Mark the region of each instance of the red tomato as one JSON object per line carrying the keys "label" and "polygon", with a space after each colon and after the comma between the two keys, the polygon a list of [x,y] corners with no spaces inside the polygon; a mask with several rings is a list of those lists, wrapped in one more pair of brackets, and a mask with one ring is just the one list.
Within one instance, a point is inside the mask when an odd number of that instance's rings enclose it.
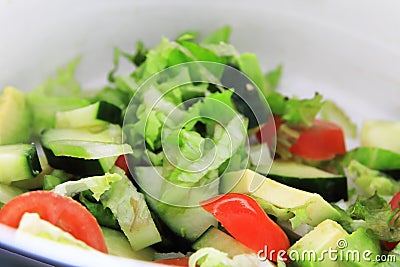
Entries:
{"label": "red tomato", "polygon": [[399,192],[395,194],[389,203],[390,203],[392,210],[396,210],[394,209],[399,208],[400,196],[400,192]]}
{"label": "red tomato", "polygon": [[156,261],[156,263],[168,265],[175,266],[182,266],[187,267],[189,264],[189,259],[187,258],[171,258],[173,259],[168,259],[160,260]]}
{"label": "red tomato", "polygon": [[270,147],[273,143],[275,136],[276,138],[276,133],[279,129],[281,124],[281,120],[279,116],[274,116],[273,119],[269,119],[265,124],[261,126],[260,130],[255,134],[257,138],[260,143],[264,143],[264,142],[270,145]]}
{"label": "red tomato", "polygon": [[120,155],[117,159],[115,163],[115,165],[123,170],[124,170],[125,174],[129,177],[130,176],[130,172],[127,164],[127,158],[126,160],[125,155]]}
{"label": "red tomato", "polygon": [[301,132],[300,136],[297,142],[290,148],[290,152],[295,155],[299,156],[303,158],[318,160],[326,160],[334,158],[338,154],[342,154],[346,153],[346,150],[344,136],[342,129],[337,125],[333,123],[325,121],[318,120],[314,120],[313,125],[309,128]]}
{"label": "red tomato", "polygon": [[[399,192],[395,194],[389,203],[390,203],[392,210],[399,208],[400,196],[400,192]],[[383,243],[386,250],[390,251],[394,249],[399,242],[400,241],[394,242],[388,242],[386,241]]]}
{"label": "red tomato", "polygon": [[[234,193],[230,193],[225,195],[215,197],[200,203],[202,207],[213,215],[225,228],[233,237],[257,253],[261,252],[270,260],[276,261],[278,253],[286,252],[290,245],[288,238],[284,231],[273,221],[268,216],[256,200],[249,196],[244,194]],[[280,254],[281,257],[286,257],[286,254]]]}
{"label": "red tomato", "polygon": [[107,253],[107,247],[100,227],[93,215],[84,207],[78,202],[70,198],[59,195],[49,191],[33,191],[17,196],[4,205],[0,211],[0,222],[13,228],[17,228],[24,213],[27,212],[39,214],[40,218],[47,221],[69,233],[76,238],[82,241],[88,245],[102,252]]}

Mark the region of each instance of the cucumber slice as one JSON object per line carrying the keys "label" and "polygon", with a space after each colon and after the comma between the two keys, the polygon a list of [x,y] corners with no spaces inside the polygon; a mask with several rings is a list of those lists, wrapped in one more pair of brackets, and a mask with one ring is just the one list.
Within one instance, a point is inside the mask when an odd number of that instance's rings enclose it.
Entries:
{"label": "cucumber slice", "polygon": [[231,236],[220,230],[212,226],[208,230],[199,237],[196,242],[192,245],[193,249],[197,250],[208,247],[212,247],[223,252],[227,253],[231,258],[237,255],[244,254],[250,254],[254,253],[253,251],[235,239]]}
{"label": "cucumber slice", "polygon": [[[41,137],[41,143],[49,165],[55,168],[64,170],[69,173],[81,176],[91,176],[102,175],[106,172],[113,166],[117,158],[121,153],[116,152],[130,152],[130,148],[126,148],[126,145],[119,145],[122,141],[122,131],[120,125],[108,125],[107,128],[99,132],[92,132],[87,129],[51,129],[44,132]],[[103,149],[106,145],[113,149],[105,151],[98,151],[101,146]],[[61,152],[63,148],[67,148],[65,153]],[[102,155],[94,155],[98,152]]]}
{"label": "cucumber slice", "polygon": [[56,128],[78,128],[87,127],[104,126],[110,123],[117,124],[121,124],[122,113],[121,109],[114,105],[104,101],[100,101],[96,103],[85,107],[72,110],[59,112],[56,113]]}
{"label": "cucumber slice", "polygon": [[131,146],[127,144],[114,144],[98,142],[81,141],[69,140],[64,140],[60,141],[54,141],[49,143],[48,146],[56,156],[65,156],[78,158],[89,159],[99,159],[109,157],[124,155],[133,153]]}
{"label": "cucumber slice", "polygon": [[0,146],[0,183],[7,184],[16,181],[35,177],[42,171],[37,152],[36,147],[32,144],[17,144],[15,145],[8,145]]}
{"label": "cucumber slice", "polygon": [[4,204],[11,200],[13,198],[21,194],[26,192],[26,191],[16,187],[2,184],[0,184],[0,204]]}
{"label": "cucumber slice", "polygon": [[93,132],[86,129],[50,129],[43,132],[41,136],[41,142],[43,146],[48,147],[49,143],[54,141],[69,140],[89,141],[93,142],[114,143],[118,144],[122,143],[122,131],[120,125],[108,125],[108,127],[98,132]]}
{"label": "cucumber slice", "polygon": [[123,233],[119,231],[104,227],[101,227],[108,251],[110,255],[140,260],[149,261],[153,260],[155,252],[152,248],[148,247],[139,251],[134,251],[130,245],[129,241]]}
{"label": "cucumber slice", "polygon": [[329,202],[335,202],[342,199],[346,200],[348,199],[347,180],[345,175],[335,175],[313,167],[294,162],[274,161],[267,177],[284,184],[292,187],[313,193],[317,193]]}
{"label": "cucumber slice", "polygon": [[99,175],[103,175],[111,169],[117,159],[117,156],[109,157],[98,159],[84,160],[86,159],[64,156],[55,156],[52,150],[45,147],[42,148],[46,156],[49,165],[55,168],[64,170],[65,172],[77,175],[81,177],[95,176]]}
{"label": "cucumber slice", "polygon": [[341,164],[343,167],[347,167],[351,160],[355,160],[369,168],[383,172],[391,176],[396,179],[400,179],[400,153],[396,153],[392,151],[380,148],[372,147],[359,147],[347,153]]}

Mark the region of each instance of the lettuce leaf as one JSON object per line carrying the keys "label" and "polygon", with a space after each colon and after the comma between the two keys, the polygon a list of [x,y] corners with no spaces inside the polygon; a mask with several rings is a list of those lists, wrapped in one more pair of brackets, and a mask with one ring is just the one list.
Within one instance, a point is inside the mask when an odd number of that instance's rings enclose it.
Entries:
{"label": "lettuce leaf", "polygon": [[140,250],[162,240],[152,218],[149,210],[142,194],[138,192],[130,180],[126,177],[121,169],[114,167],[112,170],[116,176],[120,176],[120,180],[112,183],[110,189],[100,196],[100,201],[104,206],[110,209],[116,218],[122,230],[128,239],[131,245],[134,250]]}
{"label": "lettuce leaf", "polygon": [[86,207],[90,212],[96,219],[100,225],[119,230],[120,228],[117,220],[109,208],[105,208],[102,204],[93,197],[93,193],[89,190],[88,190],[81,192],[79,195],[79,201],[85,205]]}
{"label": "lettuce leaf", "polygon": [[207,247],[198,250],[193,254],[189,257],[189,267],[193,267],[197,266],[204,267],[240,267],[245,266],[249,267],[268,266],[275,266],[267,260],[262,262],[255,254],[240,254],[230,258],[227,253],[218,250],[211,247]]}
{"label": "lettuce leaf", "polygon": [[98,201],[103,193],[110,189],[112,184],[122,179],[120,175],[113,173],[108,173],[102,176],[96,176],[85,178],[80,179],[76,181],[68,181],[58,185],[53,189],[53,192],[65,196],[73,197],[79,193],[84,191],[89,190],[93,193],[93,197]]}
{"label": "lettuce leaf", "polygon": [[56,112],[70,110],[86,106],[90,104],[89,100],[82,98],[81,93],[81,87],[74,75],[75,71],[80,60],[80,57],[68,63],[64,69],[59,69],[56,77],[50,77],[27,94],[27,101],[28,105],[31,110],[33,118],[32,125],[34,134],[39,135],[43,129],[55,128],[55,116]]}
{"label": "lettuce leaf", "polygon": [[343,130],[346,136],[352,138],[356,138],[357,136],[357,125],[353,122],[352,122],[350,118],[335,102],[329,100],[325,100],[320,113],[322,119],[328,121],[338,124]]}
{"label": "lettuce leaf", "polygon": [[251,53],[243,53],[240,57],[236,59],[240,70],[249,77],[251,81],[253,81],[258,88],[263,94],[266,98],[271,91],[267,88],[263,72],[262,71],[258,59],[255,54]]}
{"label": "lettuce leaf", "polygon": [[320,94],[316,93],[312,99],[298,99],[294,97],[287,100],[284,113],[282,117],[289,125],[296,125],[305,126],[306,128],[311,126],[314,119],[319,112],[323,105],[322,98]]}
{"label": "lettuce leaf", "polygon": [[229,26],[225,26],[221,28],[212,33],[204,38],[201,42],[201,44],[220,44],[221,42],[225,43],[229,43],[229,40],[231,32],[231,27]]}
{"label": "lettuce leaf", "polygon": [[264,76],[266,87],[269,89],[266,91],[271,91],[276,89],[278,86],[281,78],[282,70],[282,65],[279,65],[277,68],[271,71],[267,72]]}
{"label": "lettuce leaf", "polygon": [[353,220],[352,226],[354,230],[361,226],[365,227],[371,235],[380,240],[387,241],[395,241],[400,240],[400,222],[398,221],[398,217],[399,210],[393,211],[387,201],[378,195],[376,194],[366,199],[359,198],[347,211]]}
{"label": "lettuce leaf", "polygon": [[348,179],[354,180],[354,183],[359,190],[361,194],[369,197],[374,195],[376,193],[383,196],[392,196],[400,190],[400,183],[386,176],[380,172],[369,168],[363,165],[355,160],[352,160],[347,167],[347,173]]}

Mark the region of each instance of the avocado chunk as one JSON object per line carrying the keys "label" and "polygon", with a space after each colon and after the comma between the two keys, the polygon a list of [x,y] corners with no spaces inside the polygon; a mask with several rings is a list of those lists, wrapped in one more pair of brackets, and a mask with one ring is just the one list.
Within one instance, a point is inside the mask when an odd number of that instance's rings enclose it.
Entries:
{"label": "avocado chunk", "polygon": [[30,130],[30,114],[29,109],[26,102],[24,94],[18,90],[12,87],[6,87],[0,97],[0,145],[22,143],[26,143],[30,138],[31,131]]}
{"label": "avocado chunk", "polygon": [[365,228],[358,228],[357,230],[347,237],[345,239],[346,242],[343,242],[338,248],[340,252],[341,260],[340,266],[358,267],[362,267],[375,266],[376,264],[375,259],[377,259],[377,255],[381,255],[381,251],[379,241],[370,237],[367,232]]}
{"label": "avocado chunk", "polygon": [[[339,212],[323,199],[319,194],[303,191],[280,183],[266,177],[251,170],[247,169],[242,171],[228,173],[222,177],[220,188],[221,193],[225,193],[232,192],[248,194],[254,197],[258,200],[261,200],[260,204],[265,210],[267,206],[262,204],[268,204],[274,208],[283,209],[289,209],[289,211],[295,211],[305,207],[306,218],[304,223],[315,226],[326,219],[330,219],[334,220],[339,218],[340,216]],[[272,215],[279,215],[277,213]]]}
{"label": "avocado chunk", "polygon": [[393,151],[393,152],[400,153],[400,139],[398,138],[400,134],[400,122],[391,121],[369,120],[364,122],[362,128],[360,137],[361,145],[367,147],[376,147]]}
{"label": "avocado chunk", "polygon": [[322,222],[299,240],[288,250],[288,255],[293,266],[304,267],[329,267],[342,266],[338,260],[338,253],[337,245],[347,241],[343,241],[350,236],[338,223],[328,219]]}

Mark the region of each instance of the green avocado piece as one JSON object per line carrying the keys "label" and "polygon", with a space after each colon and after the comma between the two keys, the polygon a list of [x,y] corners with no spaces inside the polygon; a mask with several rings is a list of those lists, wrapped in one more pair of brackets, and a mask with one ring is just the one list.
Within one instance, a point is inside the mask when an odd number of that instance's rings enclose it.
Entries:
{"label": "green avocado piece", "polygon": [[287,252],[293,266],[302,267],[331,267],[342,266],[336,257],[338,257],[338,251],[337,247],[349,237],[349,234],[337,223],[329,219],[322,222],[295,243]]}
{"label": "green avocado piece", "polygon": [[381,254],[381,251],[379,241],[370,237],[367,232],[366,228],[359,228],[354,232],[348,236],[338,249],[341,257],[341,261],[340,266],[358,267],[362,267],[375,266],[377,257],[376,256]]}
{"label": "green avocado piece", "polygon": [[334,208],[318,194],[305,191],[294,188],[275,181],[251,170],[247,169],[246,170],[228,173],[223,176],[220,185],[220,193],[225,193],[232,192],[248,194],[257,199],[263,207],[265,209],[267,203],[268,203],[280,209],[287,209],[294,211],[304,208],[305,210],[305,218],[303,222],[312,226],[316,226],[326,219],[330,219],[335,220],[341,217],[338,211]]}
{"label": "green avocado piece", "polygon": [[30,128],[30,124],[31,118],[24,94],[18,90],[12,87],[6,87],[3,91],[2,95],[0,95],[0,145],[22,143],[26,143],[30,138],[31,131]]}

